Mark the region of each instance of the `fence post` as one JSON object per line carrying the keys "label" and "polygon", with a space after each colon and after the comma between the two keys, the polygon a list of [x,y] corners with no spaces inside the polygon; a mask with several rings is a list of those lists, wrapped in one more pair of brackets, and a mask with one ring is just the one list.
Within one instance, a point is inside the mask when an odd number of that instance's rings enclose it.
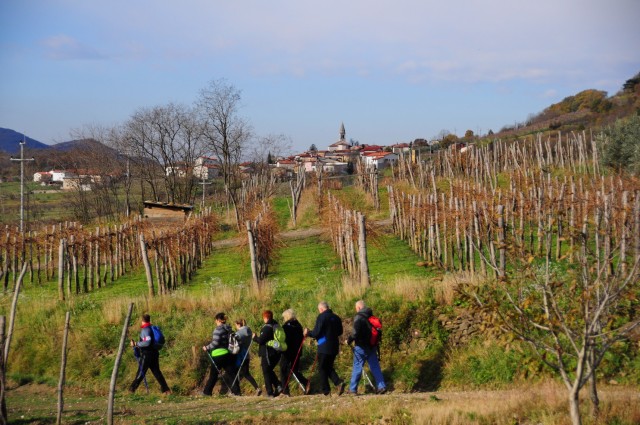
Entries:
{"label": "fence post", "polygon": [[65,245],[66,241],[63,237],[60,241],[58,257],[58,279],[59,301],[65,301],[64,282],[64,278],[65,250],[66,252]]}
{"label": "fence post", "polygon": [[59,425],[62,423],[62,415],[64,403],[63,397],[63,393],[65,382],[65,374],[67,359],[67,349],[68,335],[70,320],[70,313],[68,310],[66,314],[64,331],[63,336],[61,363],[60,376],[58,386],[58,407],[56,424]]}
{"label": "fence post", "polygon": [[107,416],[107,425],[113,425],[113,414],[115,390],[119,366],[124,349],[124,345],[126,341],[128,327],[134,305],[134,303],[130,303],[129,310],[124,322],[119,346],[111,378],[109,394]]}
{"label": "fence post", "polygon": [[140,245],[142,258],[145,269],[146,277],[149,289],[149,293],[150,297],[154,297],[155,293],[152,274],[151,267],[148,256],[148,252],[144,238],[144,236],[141,232],[139,237]]}
{"label": "fence post", "polygon": [[258,275],[257,266],[256,252],[255,243],[250,221],[246,221],[246,225],[248,236],[248,240],[250,252],[251,259],[250,261],[251,265],[251,269],[254,280],[256,284],[259,284],[259,279]]}
{"label": "fence post", "polygon": [[[0,425],[6,425],[8,422],[6,405],[5,398],[6,379],[5,372],[6,363],[4,359],[4,356],[0,355]],[[6,320],[5,316],[0,316],[0,352],[4,353],[5,343],[5,326]]]}
{"label": "fence post", "polygon": [[505,275],[506,255],[505,236],[506,232],[505,228],[504,213],[504,206],[499,204],[498,209],[498,236],[499,258],[499,277],[504,279]]}
{"label": "fence post", "polygon": [[16,281],[15,285],[14,292],[9,320],[9,326],[7,334],[6,342],[3,353],[5,365],[8,360],[8,358],[14,325],[18,299],[21,285],[25,275],[27,268],[27,262],[25,261],[19,276]]}
{"label": "fence post", "polygon": [[364,214],[358,212],[359,234],[358,240],[359,250],[360,272],[360,281],[362,286],[370,286],[370,280],[368,264],[367,248],[366,243],[366,233],[365,218]]}

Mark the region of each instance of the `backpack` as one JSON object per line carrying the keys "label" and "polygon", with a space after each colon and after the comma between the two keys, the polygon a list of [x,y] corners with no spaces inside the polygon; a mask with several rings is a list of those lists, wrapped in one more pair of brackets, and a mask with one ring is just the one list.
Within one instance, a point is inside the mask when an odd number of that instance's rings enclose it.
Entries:
{"label": "backpack", "polygon": [[375,347],[379,345],[382,337],[382,325],[381,320],[377,317],[372,315],[368,318],[368,322],[370,327],[370,337],[369,344],[371,347]]}
{"label": "backpack", "polygon": [[272,327],[273,329],[274,339],[267,342],[266,345],[270,347],[279,352],[283,352],[287,350],[286,335],[282,327],[275,323]]}
{"label": "backpack", "polygon": [[239,338],[235,332],[230,332],[229,335],[228,351],[232,354],[235,355],[239,353],[241,346]]}
{"label": "backpack", "polygon": [[151,328],[153,340],[153,347],[157,350],[161,350],[163,347],[165,343],[165,337],[159,327],[155,325],[152,325]]}

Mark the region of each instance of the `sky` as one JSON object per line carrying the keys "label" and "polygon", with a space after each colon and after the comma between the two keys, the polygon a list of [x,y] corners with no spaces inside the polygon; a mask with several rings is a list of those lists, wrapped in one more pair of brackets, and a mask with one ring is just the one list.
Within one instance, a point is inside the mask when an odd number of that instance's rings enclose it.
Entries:
{"label": "sky", "polygon": [[90,126],[111,126],[123,124],[139,109],[176,103],[191,105],[211,80],[225,79],[242,93],[241,115],[251,123],[257,136],[283,134],[290,138],[294,151],[304,151],[313,143],[322,150],[339,138],[340,124],[344,123],[347,138],[366,144],[388,145],[420,138],[433,139],[444,130],[462,136],[468,128],[478,135],[526,120],[527,116],[584,89],[599,89],[615,95],[625,81],[640,72],[640,0],[340,0],[309,1],[259,0],[152,0],[6,0],[0,1],[0,127],[10,128],[47,144],[70,140],[74,130]]}

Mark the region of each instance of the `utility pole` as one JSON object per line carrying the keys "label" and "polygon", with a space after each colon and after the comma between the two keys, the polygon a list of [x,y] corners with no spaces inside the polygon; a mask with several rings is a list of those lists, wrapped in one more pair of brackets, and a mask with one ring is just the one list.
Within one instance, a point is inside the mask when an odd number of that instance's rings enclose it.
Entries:
{"label": "utility pole", "polygon": [[206,185],[213,184],[210,182],[206,182],[204,173],[203,175],[202,173],[202,181],[198,183],[201,185],[202,185],[202,203],[201,210],[204,210],[205,200]]}
{"label": "utility pole", "polygon": [[24,147],[26,143],[26,138],[23,133],[23,139],[20,143],[20,159],[15,158],[11,157],[10,160],[20,162],[20,173],[21,171],[20,184],[21,193],[20,202],[20,233],[24,239],[24,161],[34,161],[34,158],[24,159]]}

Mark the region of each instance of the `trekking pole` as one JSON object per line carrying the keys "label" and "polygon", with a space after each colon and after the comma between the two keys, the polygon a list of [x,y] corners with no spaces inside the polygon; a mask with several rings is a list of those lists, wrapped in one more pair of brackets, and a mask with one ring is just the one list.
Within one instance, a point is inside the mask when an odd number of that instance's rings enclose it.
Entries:
{"label": "trekking pole", "polygon": [[232,384],[233,387],[238,379],[239,382],[239,376],[241,372],[242,368],[243,365],[249,353],[251,347],[253,343],[253,339],[251,339],[250,343],[247,349],[240,365],[237,373]]}
{"label": "trekking pole", "polygon": [[232,388],[228,383],[221,371],[217,366],[217,365],[213,359],[213,358],[209,352],[207,350],[207,356],[210,360],[211,362],[214,366],[218,373],[218,375],[231,392],[233,393],[233,389]]}
{"label": "trekking pole", "polygon": [[147,394],[149,394],[149,390],[148,383],[146,377],[146,373],[144,373],[143,372],[143,371],[142,362],[142,356],[140,350],[140,348],[136,346],[133,347],[134,355],[134,356],[137,360],[139,366],[138,371],[138,375],[142,373],[144,374],[143,375],[143,380],[146,390]]}
{"label": "trekking pole", "polygon": [[[363,362],[361,377],[363,376],[366,378],[362,380],[365,384],[365,388],[367,383],[368,383],[374,391],[375,393],[376,389],[371,380],[365,370],[365,366]],[[352,352],[355,356],[355,347],[352,347],[350,346]]]}
{"label": "trekking pole", "polygon": [[[374,392],[376,391],[376,387],[373,384],[371,380],[365,370],[363,364],[362,374],[366,379],[366,381],[371,387],[374,391]],[[365,385],[366,387],[366,384]]]}
{"label": "trekking pole", "polygon": [[310,389],[311,381],[313,374],[318,358],[318,353],[316,350],[316,354],[315,359],[310,372],[309,379],[306,388],[306,394],[308,394]]}
{"label": "trekking pole", "polygon": [[295,373],[293,373],[293,376],[294,378],[297,382],[301,388],[301,390],[304,392],[302,393],[306,393],[306,388],[305,388],[297,377]]}
{"label": "trekking pole", "polygon": [[[302,386],[302,385],[298,379],[293,372],[294,370],[300,355],[303,344],[307,336],[303,336],[303,338],[301,342],[296,356],[289,372],[289,374],[286,381],[283,386],[287,390],[291,375],[293,374],[295,379],[299,382],[298,383]],[[303,392],[305,392],[305,388],[303,388]]]}

